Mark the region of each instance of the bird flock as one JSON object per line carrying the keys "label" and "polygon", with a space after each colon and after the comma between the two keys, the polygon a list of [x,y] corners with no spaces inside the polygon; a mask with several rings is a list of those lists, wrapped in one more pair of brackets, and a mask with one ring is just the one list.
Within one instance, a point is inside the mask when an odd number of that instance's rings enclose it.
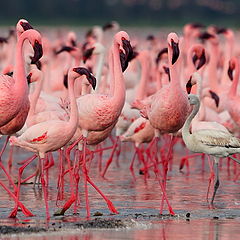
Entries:
{"label": "bird flock", "polygon": [[[147,180],[153,172],[161,194],[160,215],[166,202],[169,214],[175,214],[167,195],[167,177],[169,165],[174,156],[174,146],[179,143],[196,154],[184,156],[179,162],[180,170],[189,164],[187,159],[207,156],[211,173],[209,179],[207,198],[212,181],[216,178],[210,204],[213,208],[215,196],[220,183],[219,170],[219,158],[229,158],[238,163],[237,155],[240,151],[239,129],[240,125],[240,114],[238,90],[239,70],[239,60],[235,32],[229,28],[220,28],[216,26],[205,26],[195,23],[186,24],[179,33],[171,32],[166,35],[156,36],[152,35],[141,37],[122,30],[117,22],[112,22],[103,27],[95,26],[85,33],[84,40],[80,41],[74,31],[53,36],[35,29],[26,19],[20,19],[14,29],[10,29],[8,36],[0,38],[0,132],[3,144],[0,154],[1,187],[11,198],[15,205],[14,209],[10,212],[9,217],[16,217],[19,211],[29,217],[35,214],[20,201],[22,184],[33,178],[34,185],[41,184],[46,208],[46,219],[50,218],[48,203],[48,180],[45,173],[58,165],[59,169],[57,185],[58,195],[64,190],[65,178],[69,178],[70,193],[63,206],[55,210],[55,215],[63,215],[72,205],[76,214],[78,209],[80,176],[83,177],[87,219],[91,215],[88,193],[90,185],[99,193],[112,213],[118,214],[117,209],[109,198],[99,189],[90,176],[91,162],[99,158],[99,173],[104,179],[113,160],[120,157],[122,142],[133,142],[134,156],[129,161],[129,168],[135,180],[135,160],[139,160],[140,167],[139,172]],[[13,157],[13,150],[16,146],[33,153],[30,157],[20,163],[15,155],[13,160],[19,162],[17,183],[11,173]],[[32,175],[23,180],[24,168],[33,168],[32,161],[37,163]],[[9,156],[7,160],[1,157],[10,144]],[[104,152],[109,152],[109,158],[104,163],[102,157]],[[53,151],[57,151],[53,158]],[[216,170],[213,170],[213,162]]]}

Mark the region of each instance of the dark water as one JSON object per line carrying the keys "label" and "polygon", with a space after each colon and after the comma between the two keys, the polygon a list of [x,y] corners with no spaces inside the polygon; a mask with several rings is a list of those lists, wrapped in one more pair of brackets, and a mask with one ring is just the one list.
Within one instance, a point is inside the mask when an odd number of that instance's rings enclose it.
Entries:
{"label": "dark water", "polygon": [[[168,174],[167,183],[167,192],[169,200],[176,214],[176,217],[169,217],[166,204],[164,206],[164,216],[158,216],[162,194],[154,173],[150,170],[150,177],[146,179],[138,173],[140,167],[137,161],[134,167],[135,179],[129,170],[129,165],[132,158],[133,148],[131,144],[125,144],[120,155],[118,168],[115,159],[104,179],[99,174],[97,157],[92,161],[90,175],[95,183],[114,204],[118,211],[118,215],[111,215],[106,204],[99,194],[89,185],[89,197],[91,208],[91,219],[97,218],[93,215],[97,212],[103,214],[99,219],[119,219],[127,222],[125,228],[109,229],[76,229],[75,224],[86,219],[85,203],[83,183],[83,178],[80,179],[80,206],[76,215],[73,214],[73,206],[66,212],[64,217],[51,217],[50,222],[46,225],[45,214],[45,207],[42,190],[40,186],[33,188],[32,184],[21,185],[21,201],[36,215],[28,219],[19,211],[16,219],[9,219],[8,216],[15,203],[1,187],[0,194],[0,225],[31,228],[36,226],[45,228],[49,227],[52,231],[46,233],[42,232],[29,235],[0,235],[0,239],[94,239],[194,239],[238,239],[240,235],[240,201],[239,180],[237,176],[240,171],[239,167],[231,162],[229,168],[225,159],[221,160],[220,177],[220,186],[215,199],[215,209],[210,209],[206,197],[209,175],[209,170],[207,160],[205,160],[205,166],[203,170],[201,157],[196,157],[190,160],[190,171],[188,175],[186,169],[179,173],[179,164],[181,157],[187,153],[179,142],[174,148],[174,158]],[[48,170],[49,192],[49,207],[51,216],[56,211],[58,164],[58,155],[54,153],[55,165]],[[17,179],[18,162],[32,155],[20,149],[14,149],[14,164],[12,168],[13,179]],[[37,160],[24,171],[23,179],[34,172]],[[69,179],[68,174],[65,178],[64,200],[69,196]],[[3,156],[3,163],[7,168],[7,163],[9,148]],[[7,183],[5,176],[0,169],[0,179]],[[110,151],[106,151],[103,162],[104,165]],[[58,205],[62,206],[65,201],[58,201]],[[186,217],[186,213],[190,213],[190,217]],[[211,188],[210,197],[212,192]]]}

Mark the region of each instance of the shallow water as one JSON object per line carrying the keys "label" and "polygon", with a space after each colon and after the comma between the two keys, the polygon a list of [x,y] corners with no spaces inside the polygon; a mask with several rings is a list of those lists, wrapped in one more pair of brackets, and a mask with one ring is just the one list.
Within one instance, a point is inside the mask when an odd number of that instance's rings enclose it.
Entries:
{"label": "shallow water", "polygon": [[[134,167],[135,179],[129,170],[129,166],[133,153],[133,148],[131,144],[125,144],[120,155],[118,168],[115,159],[104,179],[99,175],[97,157],[92,161],[90,175],[95,183],[111,200],[119,212],[119,215],[111,215],[106,204],[99,194],[91,187],[89,187],[89,197],[91,208],[91,219],[119,219],[127,224],[122,228],[112,229],[84,229],[76,225],[78,222],[86,220],[85,202],[83,184],[83,178],[80,179],[80,207],[77,214],[73,215],[73,206],[66,212],[64,217],[52,217],[47,225],[45,218],[45,206],[42,191],[40,185],[34,189],[32,184],[21,185],[21,200],[36,216],[28,218],[18,211],[17,219],[9,219],[8,215],[14,206],[14,201],[1,188],[0,201],[0,225],[30,228],[35,227],[49,228],[51,232],[43,232],[32,235],[0,235],[0,239],[48,239],[49,235],[53,239],[135,239],[236,239],[240,234],[239,224],[240,220],[240,200],[239,181],[236,177],[240,169],[231,162],[229,168],[225,159],[221,161],[220,176],[220,186],[215,199],[215,209],[210,209],[206,199],[209,174],[207,159],[205,159],[205,166],[203,170],[200,156],[190,160],[190,173],[188,174],[185,168],[179,173],[179,164],[181,157],[187,153],[179,142],[174,149],[174,158],[169,170],[167,182],[167,196],[177,216],[169,217],[166,204],[164,206],[164,215],[160,216],[159,211],[162,194],[152,170],[149,178],[145,179],[143,175],[138,175],[139,167],[137,161]],[[49,190],[49,206],[51,217],[57,209],[56,203],[57,193],[58,159],[58,154],[54,154],[55,164],[48,172]],[[12,168],[12,175],[17,179],[18,162],[32,155],[25,151],[20,149],[14,149],[14,164]],[[36,161],[24,171],[23,179],[35,171]],[[64,201],[69,195],[69,177],[65,176]],[[7,166],[7,162],[9,149],[7,149],[3,157],[4,166]],[[5,176],[1,170],[0,179],[7,183]],[[103,164],[105,163],[110,151],[106,151]],[[94,216],[98,211],[104,216]],[[59,200],[58,204],[62,206],[65,202]],[[186,217],[187,212],[191,215]],[[2,138],[1,147],[4,142]],[[109,141],[106,145],[110,145]],[[103,226],[95,226],[99,228]]]}

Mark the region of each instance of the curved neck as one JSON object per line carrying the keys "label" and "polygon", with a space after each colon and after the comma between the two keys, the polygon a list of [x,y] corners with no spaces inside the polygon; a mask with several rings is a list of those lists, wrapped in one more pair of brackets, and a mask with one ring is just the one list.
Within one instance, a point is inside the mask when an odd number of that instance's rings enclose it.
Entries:
{"label": "curved neck", "polygon": [[147,82],[149,78],[150,72],[150,65],[151,61],[150,60],[150,56],[145,56],[144,58],[140,60],[141,64],[141,78],[139,84],[138,84],[136,93],[135,100],[143,100],[146,96],[146,92]]}
{"label": "curved neck", "polygon": [[43,75],[41,75],[37,81],[34,91],[29,97],[30,99],[30,107],[28,115],[31,116],[35,114],[36,105],[40,95],[42,89],[43,81]]}
{"label": "curved neck", "polygon": [[26,77],[25,68],[25,63],[23,53],[23,45],[26,39],[28,39],[29,34],[31,34],[31,32],[29,29],[28,32],[24,32],[23,35],[22,33],[18,39],[16,48],[15,63],[13,71],[13,78],[15,81],[14,87],[16,88],[19,94],[18,95],[18,96],[22,95],[19,93],[28,93],[28,89]]}
{"label": "curved neck", "polygon": [[188,117],[184,124],[182,129],[182,133],[183,137],[186,137],[190,135],[190,131],[189,131],[191,123],[194,117],[195,117],[199,110],[200,106],[200,103],[199,100],[197,104],[193,106],[193,109],[191,113]]}
{"label": "curved neck", "polygon": [[70,110],[71,108],[69,123],[72,128],[73,129],[71,129],[74,133],[77,127],[78,119],[78,110],[75,96],[74,91],[74,83],[77,78],[68,78],[68,95],[70,102]]}
{"label": "curved neck", "polygon": [[123,107],[125,100],[125,84],[122,71],[120,60],[119,51],[119,47],[118,43],[114,41],[113,50],[113,73],[114,82],[113,91],[113,95],[112,100],[113,98],[113,103],[117,105],[119,107]]}
{"label": "curved neck", "polygon": [[223,72],[222,70],[221,84],[229,84],[228,71],[228,65],[230,60],[232,56],[234,41],[233,37],[229,37],[226,39],[225,48],[224,52],[225,52],[224,59]]}
{"label": "curved neck", "polygon": [[211,43],[209,50],[210,52],[210,57],[208,65],[207,63],[208,73],[208,80],[210,89],[214,89],[214,90],[219,88],[218,84],[219,86],[217,75],[217,68],[219,53],[219,44]]}
{"label": "curved neck", "polygon": [[239,79],[239,66],[237,62],[235,65],[235,71],[232,84],[229,92],[229,96],[236,96],[237,92],[237,90]]}
{"label": "curved neck", "polygon": [[173,65],[172,62],[172,58],[173,52],[172,48],[168,43],[168,60],[169,64],[170,78],[170,84],[174,86],[175,89],[179,88],[175,86],[179,86],[180,88],[180,81],[179,77],[180,79],[179,69],[180,65],[179,67],[180,62],[179,58],[181,57],[181,52],[177,60]]}
{"label": "curved neck", "polygon": [[104,63],[105,51],[103,51],[99,54],[98,58],[96,70],[96,81],[97,79],[96,86],[96,91],[99,91],[99,87],[101,79],[103,67]]}

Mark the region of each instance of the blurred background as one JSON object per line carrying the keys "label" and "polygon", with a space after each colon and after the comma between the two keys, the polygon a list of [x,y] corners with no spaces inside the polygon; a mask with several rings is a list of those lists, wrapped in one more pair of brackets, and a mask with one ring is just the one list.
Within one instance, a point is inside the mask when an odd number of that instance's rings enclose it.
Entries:
{"label": "blurred background", "polygon": [[117,20],[121,25],[130,26],[182,26],[188,22],[200,22],[206,24],[213,24],[236,27],[240,25],[240,0],[34,0],[7,0],[1,2],[0,25],[14,25],[19,18],[25,18],[35,25],[72,25],[81,26],[79,25],[89,26],[95,24],[103,24],[111,20]]}

